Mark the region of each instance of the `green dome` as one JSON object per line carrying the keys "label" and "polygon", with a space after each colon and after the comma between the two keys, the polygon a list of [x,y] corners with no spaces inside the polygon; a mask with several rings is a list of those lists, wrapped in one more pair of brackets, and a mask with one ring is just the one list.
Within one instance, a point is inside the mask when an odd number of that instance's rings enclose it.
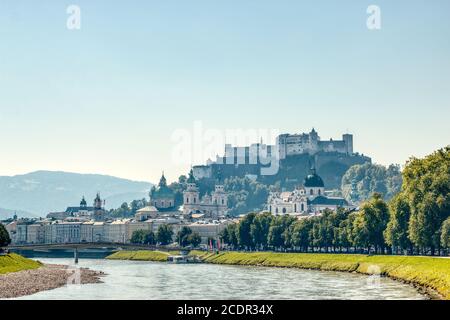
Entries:
{"label": "green dome", "polygon": [[321,177],[317,175],[314,169],[313,169],[311,174],[306,177],[304,181],[304,187],[317,187],[322,188],[324,187],[324,183]]}
{"label": "green dome", "polygon": [[167,185],[166,179],[163,174],[161,178],[157,188],[152,190],[150,195],[152,199],[159,199],[172,198],[174,197],[174,193],[172,189],[170,189]]}

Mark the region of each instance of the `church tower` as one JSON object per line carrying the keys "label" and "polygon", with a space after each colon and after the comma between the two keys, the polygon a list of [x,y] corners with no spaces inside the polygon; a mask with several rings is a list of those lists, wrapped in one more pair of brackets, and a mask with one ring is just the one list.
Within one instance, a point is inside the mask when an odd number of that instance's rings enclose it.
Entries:
{"label": "church tower", "polygon": [[[98,192],[96,195],[96,198],[94,200],[94,209],[102,209],[102,201]],[[81,203],[80,204],[81,206]]]}
{"label": "church tower", "polygon": [[220,170],[217,174],[217,179],[215,187],[215,191],[213,192],[211,196],[212,204],[216,206],[216,209],[215,216],[225,216],[228,207],[227,200],[227,193],[225,192],[224,185],[222,181],[222,176]]}
{"label": "church tower", "polygon": [[80,208],[82,209],[86,209],[87,207],[87,203],[84,196],[83,196],[81,201],[80,204]]}
{"label": "church tower", "polygon": [[98,192],[94,201],[94,206],[93,216],[94,220],[99,221],[103,221],[105,217],[105,212],[103,208],[103,202],[100,197],[100,195]]}
{"label": "church tower", "polygon": [[189,173],[189,176],[186,182],[187,182],[187,187],[185,191],[183,193],[183,212],[184,214],[188,214],[198,210],[200,202],[200,198],[199,200],[200,195],[199,190],[196,184],[195,178],[193,172],[192,168]]}

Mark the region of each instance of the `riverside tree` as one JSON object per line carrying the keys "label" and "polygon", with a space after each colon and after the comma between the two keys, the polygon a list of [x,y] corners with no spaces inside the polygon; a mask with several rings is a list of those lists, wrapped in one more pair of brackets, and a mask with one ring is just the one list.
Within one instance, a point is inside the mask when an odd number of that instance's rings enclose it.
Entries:
{"label": "riverside tree", "polygon": [[221,231],[220,236],[221,240],[226,244],[230,246],[234,249],[238,246],[237,231],[237,224],[233,223],[228,225],[225,229]]}
{"label": "riverside tree", "polygon": [[442,226],[441,237],[441,246],[446,249],[450,249],[450,218],[447,218],[444,222]]}
{"label": "riverside tree", "polygon": [[388,207],[382,198],[382,194],[375,193],[369,201],[363,203],[357,216],[354,222],[354,240],[356,245],[362,247],[366,247],[369,252],[370,248],[374,247],[376,253],[380,249],[382,253],[386,245],[383,233],[387,226],[389,215]]}
{"label": "riverside tree", "polygon": [[250,227],[250,235],[252,239],[253,244],[258,248],[262,249],[266,249],[268,245],[268,237],[267,237],[273,216],[269,213],[265,213],[256,215]]}
{"label": "riverside tree", "polygon": [[251,226],[256,215],[255,213],[249,213],[241,220],[237,227],[237,233],[236,231],[238,245],[243,248],[252,249],[254,246],[253,240],[250,233],[251,227]]}
{"label": "riverside tree", "polygon": [[405,198],[403,194],[397,194],[391,201],[389,205],[390,210],[390,218],[386,229],[384,233],[386,243],[392,247],[394,251],[398,252],[398,249],[403,250],[407,250],[411,248],[412,244],[408,237],[408,226],[410,218],[410,208],[406,198]]}
{"label": "riverside tree", "polygon": [[11,242],[11,240],[9,234],[3,224],[0,223],[0,247],[4,247],[9,245]]}
{"label": "riverside tree", "polygon": [[143,244],[154,245],[156,242],[156,237],[154,233],[152,231],[148,230],[135,230],[132,234],[130,241],[131,243],[138,244]]}
{"label": "riverside tree", "polygon": [[403,181],[402,192],[405,196],[408,202],[410,209],[410,220],[408,228],[409,238],[415,246],[422,248],[422,251],[429,250],[430,254],[434,255],[436,249],[440,250],[441,238],[441,228],[443,223],[450,215],[450,146],[437,151],[423,159],[411,158],[403,171]]}
{"label": "riverside tree", "polygon": [[172,243],[173,231],[173,227],[167,224],[163,224],[158,227],[156,238],[158,243],[159,243],[162,245],[166,245]]}
{"label": "riverside tree", "polygon": [[191,245],[195,248],[196,247],[201,243],[201,237],[198,232],[194,232],[190,234],[189,235],[187,238],[187,243]]}
{"label": "riverside tree", "polygon": [[180,231],[178,231],[176,239],[177,243],[178,243],[182,246],[187,246],[189,243],[188,237],[192,234],[192,229],[186,226],[183,226]]}

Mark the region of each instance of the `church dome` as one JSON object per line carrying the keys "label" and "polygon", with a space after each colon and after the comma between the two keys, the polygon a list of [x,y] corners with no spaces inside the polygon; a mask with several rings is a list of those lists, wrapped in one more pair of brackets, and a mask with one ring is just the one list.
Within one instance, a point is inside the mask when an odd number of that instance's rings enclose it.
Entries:
{"label": "church dome", "polygon": [[84,196],[83,197],[80,203],[80,207],[86,207],[87,205],[87,203]]}
{"label": "church dome", "polygon": [[308,187],[315,188],[315,187],[322,188],[324,187],[324,183],[322,179],[319,175],[317,175],[314,169],[313,169],[311,174],[306,177],[304,181],[304,187]]}
{"label": "church dome", "polygon": [[157,199],[161,199],[170,198],[174,197],[174,193],[173,190],[168,187],[167,184],[164,174],[163,174],[161,178],[157,188],[156,189],[152,189],[151,193],[151,197],[153,200]]}

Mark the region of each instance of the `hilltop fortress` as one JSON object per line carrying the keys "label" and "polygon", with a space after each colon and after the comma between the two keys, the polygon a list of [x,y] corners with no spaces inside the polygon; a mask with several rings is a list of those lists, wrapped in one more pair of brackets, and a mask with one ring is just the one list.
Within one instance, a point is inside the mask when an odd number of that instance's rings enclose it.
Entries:
{"label": "hilltop fortress", "polygon": [[[353,165],[371,162],[370,158],[353,151],[353,134],[342,134],[342,140],[322,140],[314,128],[309,133],[289,134],[282,134],[277,137],[275,146],[261,143],[255,143],[249,146],[239,147],[226,144],[224,156],[216,156],[215,161],[208,160],[206,165],[198,165],[193,167],[195,179],[215,179],[217,173],[221,172],[224,178],[232,176],[247,176],[270,184],[281,180],[284,186],[290,185],[294,186],[305,177],[313,164],[324,180],[330,188],[339,188],[343,174]],[[272,174],[261,174],[263,168],[273,165],[273,161],[277,161],[277,170]]]}

